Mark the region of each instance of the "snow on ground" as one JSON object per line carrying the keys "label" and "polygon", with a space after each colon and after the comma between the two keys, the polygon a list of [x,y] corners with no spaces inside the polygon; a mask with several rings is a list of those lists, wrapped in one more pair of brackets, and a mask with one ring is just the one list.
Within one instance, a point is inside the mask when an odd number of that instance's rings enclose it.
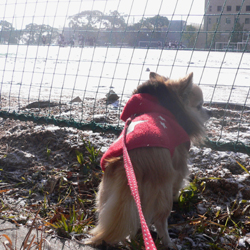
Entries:
{"label": "snow on ground", "polygon": [[90,48],[78,48],[50,46],[0,45],[1,52],[0,57],[0,65],[1,92],[10,94],[13,97],[21,96],[29,101],[40,100],[46,100],[67,102],[78,96],[82,99],[86,97],[99,98],[103,98],[108,91],[112,89],[120,96],[125,95],[125,97],[129,96],[133,90],[140,83],[148,79],[149,70],[177,80],[190,72],[194,72],[194,82],[201,85],[204,92],[205,101],[212,102],[223,102],[242,103],[250,104],[249,97],[250,53],[245,53],[202,51],[142,49],[124,48],[106,48],[102,47]]}
{"label": "snow on ground", "polygon": [[[250,172],[250,159],[248,154],[226,150],[219,151],[206,147],[192,146],[190,152],[190,182],[196,181],[200,189],[200,200],[192,205],[191,211],[184,213],[175,207],[173,214],[170,219],[170,234],[172,239],[181,250],[184,245],[190,246],[184,249],[211,249],[207,246],[214,242],[225,249],[232,249],[232,243],[236,249],[244,249],[249,239],[244,230],[238,236],[234,233],[221,235],[219,238],[221,227],[214,227],[209,223],[209,228],[203,230],[203,223],[209,222],[225,225],[226,215],[230,209],[233,219],[246,230],[249,226],[250,196],[250,176],[239,164],[243,165]],[[62,128],[52,125],[40,125],[29,122],[24,122],[1,118],[0,125],[0,165],[3,170],[0,174],[2,188],[9,185],[6,181],[7,176],[13,183],[24,178],[29,183],[41,190],[51,190],[51,179],[46,177],[57,173],[68,182],[67,177],[73,166],[77,165],[76,150],[85,152],[83,143],[88,141],[103,153],[118,136],[111,133],[98,133],[91,131],[81,131],[74,128]],[[28,202],[26,197],[30,192],[25,188],[16,189],[6,192],[2,198],[3,203],[12,211],[11,216],[21,223],[29,211],[27,204],[35,204],[44,198],[38,193],[31,193]],[[85,99],[83,114],[91,120],[94,116],[97,122],[101,124],[109,123],[118,125],[118,110],[111,105],[107,109],[105,100],[101,99],[96,102],[95,114],[93,116],[93,99]],[[244,138],[249,140],[249,128],[243,127],[242,132],[240,127],[234,128],[238,123],[240,115],[242,120],[249,120],[249,113],[244,114],[234,111],[226,111],[227,115],[223,132],[223,141],[230,140],[230,133],[236,129],[237,133]],[[215,138],[220,137],[224,112],[221,108],[213,108],[213,116],[207,124],[208,136]],[[76,113],[78,105],[65,104],[62,108],[71,110],[71,116]],[[60,111],[58,106],[50,107],[50,112],[55,115]],[[27,112],[36,112],[37,108],[26,109]],[[75,200],[69,197],[65,200],[67,204]],[[43,113],[48,112],[48,107],[43,107]],[[51,202],[56,195],[52,191]],[[5,215],[11,215],[8,209]],[[77,178],[72,182],[77,184]],[[187,222],[193,219],[197,222]],[[228,222],[233,231],[233,225]],[[235,213],[237,208],[240,214]],[[236,207],[233,207],[234,202]]]}

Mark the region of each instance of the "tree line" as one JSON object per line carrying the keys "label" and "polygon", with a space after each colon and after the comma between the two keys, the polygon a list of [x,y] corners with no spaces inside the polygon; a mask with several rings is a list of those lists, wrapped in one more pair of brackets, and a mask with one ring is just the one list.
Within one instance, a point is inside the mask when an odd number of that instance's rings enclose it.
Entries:
{"label": "tree line", "polygon": [[[122,45],[126,45],[135,47],[139,45],[154,47],[165,46],[179,46],[183,44],[190,48],[194,47],[199,29],[191,25],[186,25],[186,22],[181,22],[175,27],[170,28],[172,21],[169,21],[167,17],[159,15],[151,17],[143,17],[138,22],[128,23],[129,17],[121,14],[117,11],[112,11],[106,14],[96,10],[87,10],[68,17],[68,27],[60,30],[49,25],[32,23],[26,25],[24,29],[18,30],[13,27],[12,24],[4,20],[0,21],[0,43],[38,45],[43,45],[59,44],[72,45],[76,44],[81,45],[108,45],[113,46]],[[241,27],[236,26],[237,29],[234,33],[232,39],[235,41],[241,41]],[[217,35],[212,37],[212,32],[207,39],[214,42],[220,37]]]}
{"label": "tree line", "polygon": [[167,37],[169,22],[168,18],[160,15],[158,15],[151,17],[143,17],[138,22],[128,23],[128,16],[122,15],[117,11],[114,11],[104,14],[100,11],[94,10],[92,11],[84,11],[68,17],[68,27],[64,28],[63,31],[49,25],[32,23],[26,25],[24,29],[18,30],[14,28],[12,24],[5,20],[0,21],[0,43],[37,45],[44,44],[57,44],[62,39],[68,40],[73,39],[78,42],[82,39],[86,43],[105,45],[109,44],[112,45],[126,44],[129,46],[138,46],[139,41],[158,42],[162,45],[167,42]]}

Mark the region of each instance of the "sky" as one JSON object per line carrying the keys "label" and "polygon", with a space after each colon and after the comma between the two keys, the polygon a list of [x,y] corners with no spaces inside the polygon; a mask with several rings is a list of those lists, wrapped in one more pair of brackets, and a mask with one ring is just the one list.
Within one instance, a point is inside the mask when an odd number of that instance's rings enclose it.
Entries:
{"label": "sky", "polygon": [[154,16],[158,14],[168,17],[169,20],[184,20],[191,24],[193,23],[200,24],[204,13],[204,0],[0,0],[0,20],[5,20],[11,23],[17,29],[25,28],[25,25],[30,23],[43,24],[47,24],[57,28],[61,28],[68,25],[68,21],[67,17],[71,16],[85,10],[98,10],[104,13],[108,13],[111,11],[117,10],[121,14],[125,14],[129,16],[128,22],[131,23],[139,21],[143,17]]}

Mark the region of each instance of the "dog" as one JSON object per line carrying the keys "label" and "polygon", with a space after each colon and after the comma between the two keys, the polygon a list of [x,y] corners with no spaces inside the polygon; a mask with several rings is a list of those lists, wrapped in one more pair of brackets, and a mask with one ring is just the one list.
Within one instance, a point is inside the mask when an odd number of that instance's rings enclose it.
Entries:
{"label": "dog", "polygon": [[[125,121],[130,117],[131,121],[126,134],[126,144],[136,177],[143,213],[148,226],[154,224],[163,245],[167,247],[174,247],[168,232],[168,218],[172,209],[173,202],[178,200],[179,193],[189,173],[187,164],[190,141],[196,143],[201,141],[205,134],[204,122],[210,118],[209,110],[203,108],[203,95],[201,89],[193,83],[193,72],[180,80],[172,80],[151,71],[149,80],[138,86],[125,106],[120,118]],[[133,238],[141,227],[137,208],[129,187],[125,171],[122,150],[122,134],[110,147],[101,159],[101,167],[105,171],[97,193],[96,204],[98,215],[98,225],[89,232],[93,235],[85,244],[99,245],[105,242],[112,245],[124,241],[128,237]]]}

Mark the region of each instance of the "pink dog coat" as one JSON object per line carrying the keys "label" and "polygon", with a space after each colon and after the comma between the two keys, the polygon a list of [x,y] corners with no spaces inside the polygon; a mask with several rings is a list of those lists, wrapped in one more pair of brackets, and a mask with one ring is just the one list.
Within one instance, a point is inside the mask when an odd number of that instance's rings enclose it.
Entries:
{"label": "pink dog coat", "polygon": [[[129,118],[133,119],[127,130],[126,139],[126,146],[128,151],[140,147],[161,147],[169,149],[172,158],[175,148],[182,143],[187,143],[188,150],[190,146],[190,139],[188,135],[184,130],[177,122],[173,114],[165,108],[159,104],[157,98],[148,94],[134,94],[129,100],[125,106],[121,115],[121,120],[125,121]],[[121,132],[120,137],[116,140],[104,154],[101,160],[101,167],[104,172],[105,169],[106,159],[121,156],[123,152],[123,137]]]}

